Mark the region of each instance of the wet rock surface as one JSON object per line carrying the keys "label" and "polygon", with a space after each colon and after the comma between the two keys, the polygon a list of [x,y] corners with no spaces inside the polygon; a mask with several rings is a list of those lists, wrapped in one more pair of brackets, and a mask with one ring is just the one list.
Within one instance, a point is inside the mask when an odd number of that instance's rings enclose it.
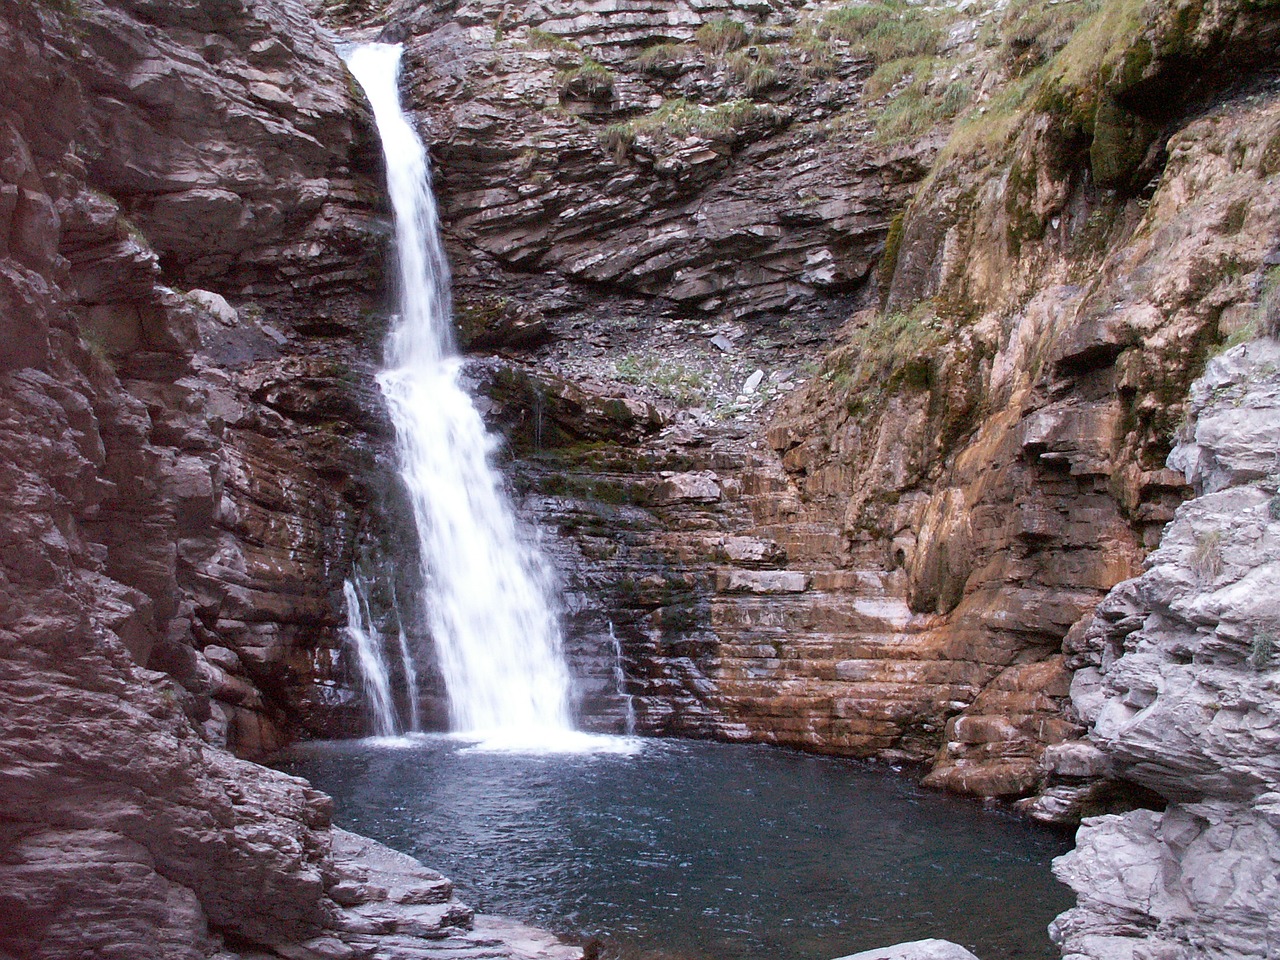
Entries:
{"label": "wet rock surface", "polygon": [[359,729],[340,655],[340,582],[376,521],[389,435],[367,375],[376,355],[379,233],[357,132],[363,125],[331,46],[297,3],[0,2],[0,216],[0,860],[0,953],[14,957],[370,957],[395,947],[401,956],[576,956],[532,932],[475,921],[442,879],[389,850],[330,829],[331,801],[304,782],[232,755],[259,756],[314,721]]}

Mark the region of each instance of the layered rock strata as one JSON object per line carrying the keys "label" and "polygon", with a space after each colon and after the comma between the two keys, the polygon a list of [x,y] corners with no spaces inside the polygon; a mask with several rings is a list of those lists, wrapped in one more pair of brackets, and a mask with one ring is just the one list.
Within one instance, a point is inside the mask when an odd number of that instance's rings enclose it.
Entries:
{"label": "layered rock strata", "polygon": [[[1022,797],[1038,787],[1043,749],[1079,736],[1062,642],[1114,584],[1135,574],[1186,491],[1182,477],[1163,466],[1180,401],[1213,343],[1250,324],[1278,232],[1272,192],[1275,95],[1264,54],[1275,47],[1275,17],[1229,3],[1193,15],[1167,4],[1113,4],[1093,18],[1048,12],[1036,35],[992,52],[984,31],[1017,30],[994,9],[948,14],[938,49],[977,101],[955,131],[893,143],[883,113],[915,89],[905,76],[883,96],[875,57],[831,28],[823,8],[660,4],[574,16],[553,4],[520,10],[478,1],[444,14],[429,6],[389,5],[390,33],[409,38],[410,95],[432,140],[458,274],[460,316],[504,362],[480,370],[517,457],[513,467],[549,529],[569,585],[574,644],[598,652],[616,637],[640,726],[654,732],[750,739],[931,765],[930,784],[990,796]],[[598,660],[585,697],[602,703],[618,685]],[[715,47],[728,18],[745,32],[738,60]],[[767,84],[748,65],[773,70]]]}
{"label": "layered rock strata", "polygon": [[528,931],[475,919],[442,878],[376,844],[331,829],[332,802],[304,782],[232,756],[270,750],[346,687],[340,658],[340,588],[381,491],[369,468],[387,450],[386,426],[367,377],[377,332],[361,329],[380,284],[372,183],[352,171],[361,154],[360,119],[331,46],[295,3],[22,2],[0,1],[0,550],[0,952],[7,957],[264,957],[311,958],[578,955]]}
{"label": "layered rock strata", "polygon": [[1053,934],[1066,956],[1111,957],[1156,956],[1265,957],[1280,951],[1280,819],[1280,771],[1276,764],[1280,607],[1280,342],[1266,338],[1234,349],[1213,360],[1193,390],[1189,416],[1169,464],[1182,471],[1199,496],[1181,507],[1141,576],[1118,585],[1099,606],[1096,618],[1070,645],[1075,674],[1072,702],[1089,727],[1088,747],[1096,753],[1092,773],[1142,785],[1163,801],[1162,807],[1085,819],[1076,850],[1059,860],[1054,869],[1077,893],[1080,905],[1054,922]]}

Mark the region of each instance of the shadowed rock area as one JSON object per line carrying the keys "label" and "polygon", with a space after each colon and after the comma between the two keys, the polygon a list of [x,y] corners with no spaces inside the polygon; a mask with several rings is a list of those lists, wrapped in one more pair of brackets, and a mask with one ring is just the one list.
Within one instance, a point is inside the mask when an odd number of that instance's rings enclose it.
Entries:
{"label": "shadowed rock area", "polygon": [[337,654],[344,615],[335,597],[381,488],[370,467],[387,454],[387,426],[367,378],[379,330],[362,330],[379,288],[379,242],[362,145],[361,123],[334,52],[301,7],[289,2],[20,4],[0,2],[0,133],[6,144],[0,172],[0,762],[0,953],[14,957],[286,957],[290,958],[579,956],[536,931],[473,917],[444,879],[379,845],[330,828],[332,802],[303,781],[232,756],[270,751],[322,709],[340,717],[348,682]]}

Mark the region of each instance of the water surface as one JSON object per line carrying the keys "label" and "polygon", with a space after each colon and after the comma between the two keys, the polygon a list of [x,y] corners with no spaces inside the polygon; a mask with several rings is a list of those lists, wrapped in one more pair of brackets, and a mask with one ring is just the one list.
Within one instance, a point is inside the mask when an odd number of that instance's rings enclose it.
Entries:
{"label": "water surface", "polygon": [[984,960],[1050,960],[1059,956],[1044,932],[1048,921],[1073,904],[1068,890],[1050,876],[1049,860],[1070,848],[1069,838],[969,802],[923,791],[909,781],[863,764],[760,747],[681,741],[645,741],[639,751],[530,755],[468,749],[465,741],[423,736],[394,745],[365,740],[314,744],[297,749],[283,765],[335,796],[338,823],[411,854],[455,879],[460,897],[478,909],[523,919],[560,932],[598,937],[626,960],[823,960],[904,940],[939,937],[962,943]]}

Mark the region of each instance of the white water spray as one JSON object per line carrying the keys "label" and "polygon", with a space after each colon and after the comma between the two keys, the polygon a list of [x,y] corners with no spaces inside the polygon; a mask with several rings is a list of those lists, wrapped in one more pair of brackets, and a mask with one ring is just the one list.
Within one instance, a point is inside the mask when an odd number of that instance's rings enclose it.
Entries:
{"label": "white water spray", "polygon": [[636,729],[636,714],[633,696],[626,689],[625,665],[621,643],[616,634],[614,624],[610,620],[609,625],[609,633],[614,659],[613,677],[616,691],[623,702],[624,708],[624,729],[627,736],[634,736]]}
{"label": "white water spray", "polygon": [[559,625],[550,600],[550,578],[542,556],[519,536],[511,506],[489,461],[494,445],[468,395],[459,384],[460,363],[452,348],[448,265],[442,247],[426,151],[400,107],[397,83],[401,46],[369,43],[347,52],[345,60],[370,100],[383,144],[395,229],[400,281],[400,317],[386,345],[386,369],[378,376],[396,431],[401,473],[412,501],[426,577],[426,612],[449,695],[452,726],[461,732],[518,734],[522,740],[555,739],[570,729],[570,679],[563,657]]}
{"label": "white water spray", "polygon": [[398,731],[389,673],[383,653],[382,638],[372,620],[365,594],[356,581],[346,580],[344,584],[344,596],[347,614],[347,635],[356,652],[365,699],[372,722],[374,736],[393,737]]}

